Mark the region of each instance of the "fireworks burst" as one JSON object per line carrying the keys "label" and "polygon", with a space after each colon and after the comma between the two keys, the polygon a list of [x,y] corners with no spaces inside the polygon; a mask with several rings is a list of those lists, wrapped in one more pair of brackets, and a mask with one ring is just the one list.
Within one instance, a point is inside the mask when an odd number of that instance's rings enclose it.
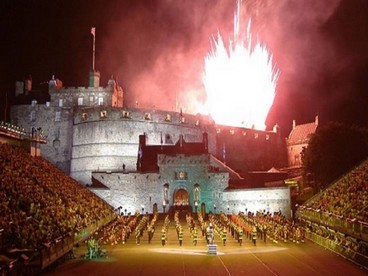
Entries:
{"label": "fireworks burst", "polygon": [[249,19],[246,30],[242,36],[240,25],[240,0],[238,4],[234,17],[234,38],[226,47],[220,33],[212,40],[213,44],[212,50],[205,58],[205,70],[203,79],[204,85],[207,95],[207,100],[204,108],[218,124],[246,127],[251,127],[262,130],[265,130],[265,121],[274,99],[279,71],[273,63],[272,56],[266,47],[260,43],[258,39],[253,45],[251,31],[251,20]]}

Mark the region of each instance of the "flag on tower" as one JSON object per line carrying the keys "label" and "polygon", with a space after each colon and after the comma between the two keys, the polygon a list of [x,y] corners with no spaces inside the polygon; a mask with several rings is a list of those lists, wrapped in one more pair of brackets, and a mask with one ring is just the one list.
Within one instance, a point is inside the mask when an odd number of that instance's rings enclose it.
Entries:
{"label": "flag on tower", "polygon": [[93,27],[91,29],[91,33],[94,37],[95,35],[95,29],[97,28]]}

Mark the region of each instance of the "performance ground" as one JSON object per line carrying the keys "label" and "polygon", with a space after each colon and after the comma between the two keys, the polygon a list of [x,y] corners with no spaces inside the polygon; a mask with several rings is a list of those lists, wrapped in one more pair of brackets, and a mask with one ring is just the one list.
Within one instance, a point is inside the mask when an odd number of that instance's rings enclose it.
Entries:
{"label": "performance ground", "polygon": [[43,274],[48,275],[76,275],[80,276],[97,275],[198,275],[263,275],[350,275],[367,275],[368,271],[333,253],[309,241],[299,244],[291,242],[283,242],[275,243],[271,241],[264,242],[258,239],[255,245],[245,236],[241,247],[232,237],[228,237],[228,241],[225,247],[217,236],[215,242],[217,246],[217,254],[209,254],[205,239],[200,239],[195,247],[192,243],[189,231],[184,223],[184,236],[183,245],[180,247],[174,225],[170,225],[166,245],[162,247],[159,225],[150,245],[145,232],[138,246],[135,239],[131,237],[126,244],[110,245],[101,245],[107,252],[107,257],[95,259],[84,259],[87,251],[86,244],[74,249],[75,258],[53,265]]}

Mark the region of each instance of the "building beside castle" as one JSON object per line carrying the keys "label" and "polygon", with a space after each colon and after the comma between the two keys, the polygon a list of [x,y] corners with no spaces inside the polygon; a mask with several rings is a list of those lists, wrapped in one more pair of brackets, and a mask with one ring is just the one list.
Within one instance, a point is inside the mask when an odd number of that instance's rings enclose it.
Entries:
{"label": "building beside castle", "polygon": [[179,112],[129,107],[124,105],[124,91],[112,77],[105,87],[101,87],[99,72],[90,72],[89,87],[63,87],[61,81],[53,77],[48,84],[46,101],[42,102],[34,98],[29,81],[24,87],[18,83],[16,87],[23,89],[27,86],[27,93],[17,92],[19,96],[27,97],[29,104],[12,105],[11,118],[16,125],[22,126],[25,130],[42,129],[48,143],[40,145],[42,156],[113,205],[129,212],[140,211],[168,211],[172,208],[185,208],[207,212],[230,212],[266,210],[271,212],[281,210],[285,215],[290,215],[290,191],[288,186],[262,185],[254,172],[263,172],[263,182],[281,183],[280,174],[269,170],[274,167],[281,168],[288,165],[286,140],[281,137],[277,126],[271,131],[262,131],[253,129],[216,125],[209,116],[185,114]]}
{"label": "building beside castle", "polygon": [[301,154],[306,147],[307,149],[309,141],[311,137],[316,131],[318,127],[318,116],[316,116],[314,122],[298,125],[297,125],[295,120],[293,120],[293,124],[292,129],[288,137],[287,141],[288,161],[288,165],[291,167],[299,167],[302,165]]}

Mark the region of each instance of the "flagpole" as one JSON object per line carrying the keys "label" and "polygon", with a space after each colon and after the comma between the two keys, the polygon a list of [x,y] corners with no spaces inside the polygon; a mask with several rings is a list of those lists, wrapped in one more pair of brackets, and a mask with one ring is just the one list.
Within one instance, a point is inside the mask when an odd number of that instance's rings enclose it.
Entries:
{"label": "flagpole", "polygon": [[93,36],[93,71],[95,71],[95,27],[92,27],[91,29],[91,33]]}
{"label": "flagpole", "polygon": [[93,71],[95,71],[95,36],[93,36]]}

